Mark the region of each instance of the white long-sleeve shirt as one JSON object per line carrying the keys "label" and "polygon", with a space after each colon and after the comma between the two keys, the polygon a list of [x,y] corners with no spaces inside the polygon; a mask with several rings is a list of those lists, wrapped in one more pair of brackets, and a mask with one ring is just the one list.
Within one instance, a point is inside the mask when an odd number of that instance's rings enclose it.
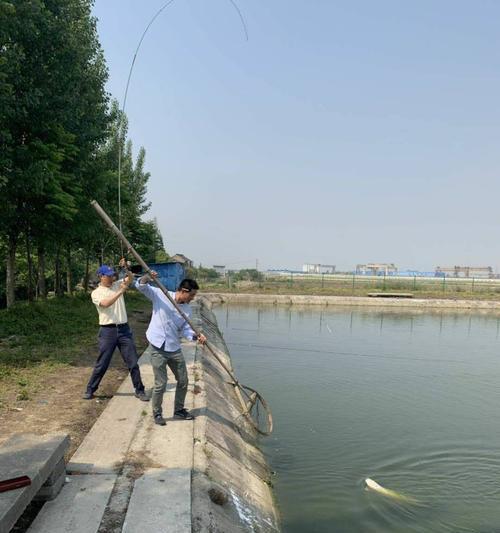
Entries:
{"label": "white long-sleeve shirt", "polygon": [[[190,340],[196,340],[195,333],[186,321],[182,317],[160,289],[147,284],[141,284],[136,280],[135,287],[149,299],[152,301],[153,305],[152,315],[150,323],[146,332],[146,336],[149,342],[154,346],[169,352],[180,350],[180,338],[184,337]],[[189,304],[178,304],[181,310],[190,318],[191,316],[191,309]],[[169,291],[170,296],[175,300],[175,293]]]}

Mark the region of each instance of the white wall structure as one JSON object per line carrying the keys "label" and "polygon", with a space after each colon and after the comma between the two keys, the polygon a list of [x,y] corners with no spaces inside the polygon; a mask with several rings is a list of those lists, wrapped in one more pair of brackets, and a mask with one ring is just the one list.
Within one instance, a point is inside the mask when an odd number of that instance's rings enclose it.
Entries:
{"label": "white wall structure", "polygon": [[226,274],[226,269],[225,265],[213,265],[213,267],[212,267],[220,276],[224,277]]}
{"label": "white wall structure", "polygon": [[364,274],[379,275],[380,273],[389,274],[395,274],[398,270],[394,263],[389,263],[391,264],[385,263],[369,263],[363,265],[359,263],[356,267],[356,273]]}
{"label": "white wall structure", "polygon": [[456,278],[461,277],[470,278],[468,277],[489,278],[493,278],[494,276],[493,268],[490,266],[482,266],[478,267],[472,266],[459,266],[445,267],[437,266],[435,270],[437,275],[442,275],[448,277],[454,277]]}
{"label": "white wall structure", "polygon": [[303,264],[302,271],[306,273],[323,274],[331,274],[335,273],[336,265],[310,264]]}

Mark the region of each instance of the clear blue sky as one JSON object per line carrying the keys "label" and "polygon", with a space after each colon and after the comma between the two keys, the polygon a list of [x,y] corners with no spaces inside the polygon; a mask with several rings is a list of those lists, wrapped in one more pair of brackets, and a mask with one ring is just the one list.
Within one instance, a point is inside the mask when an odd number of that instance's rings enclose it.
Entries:
{"label": "clear blue sky", "polygon": [[[328,263],[345,270],[366,262],[394,262],[401,268],[431,270],[437,265],[491,265],[498,271],[500,264],[500,2],[495,0],[363,0],[236,0],[248,27],[248,42],[237,12],[228,0],[176,0],[161,13],[146,35],[135,64],[126,107],[134,148],[146,147],[152,217],[156,217],[168,251],[183,253],[202,265],[225,264],[231,268],[271,268],[301,268],[303,263]],[[132,58],[144,28],[165,0],[96,0],[94,12],[110,75],[108,89],[121,103]]]}

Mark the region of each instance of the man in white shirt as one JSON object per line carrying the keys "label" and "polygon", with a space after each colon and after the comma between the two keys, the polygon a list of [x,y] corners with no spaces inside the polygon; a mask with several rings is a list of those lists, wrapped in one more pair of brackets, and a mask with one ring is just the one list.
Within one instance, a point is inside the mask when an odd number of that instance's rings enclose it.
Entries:
{"label": "man in white shirt", "polygon": [[[188,385],[188,379],[185,361],[181,350],[180,341],[181,336],[190,340],[197,340],[204,345],[206,338],[202,333],[198,337],[186,321],[179,313],[161,289],[147,284],[150,279],[149,275],[145,275],[135,284],[136,288],[152,301],[153,306],[152,317],[146,335],[150,345],[151,362],[154,374],[154,385],[152,395],[152,406],[154,422],[159,425],[164,426],[166,422],[162,415],[162,402],[167,383],[167,366],[172,370],[177,382],[174,404],[174,418],[186,420],[193,420],[194,416],[184,408],[184,403]],[[189,304],[195,296],[199,288],[197,282],[191,279],[184,279],[180,284],[176,292],[168,292],[186,316],[191,317],[191,309]],[[154,271],[153,277],[157,275]]]}
{"label": "man in white shirt", "polygon": [[[143,401],[149,401],[142,382],[138,363],[138,356],[134,341],[132,332],[127,322],[127,314],[123,295],[133,281],[133,274],[128,271],[126,277],[119,281],[115,281],[115,272],[113,268],[107,265],[102,265],[97,272],[100,279],[100,284],[91,294],[92,300],[98,310],[100,328],[98,337],[99,353],[96,363],[86,389],[83,399],[89,400],[93,398],[96,391],[110,364],[114,350],[118,347],[123,359],[129,370],[135,391],[135,396]],[[125,262],[122,258],[120,265],[125,266]]]}

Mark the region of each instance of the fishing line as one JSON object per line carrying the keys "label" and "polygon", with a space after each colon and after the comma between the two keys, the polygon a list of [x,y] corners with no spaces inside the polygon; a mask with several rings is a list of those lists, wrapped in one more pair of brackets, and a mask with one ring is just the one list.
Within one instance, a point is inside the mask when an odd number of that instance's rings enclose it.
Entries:
{"label": "fishing line", "polygon": [[[119,117],[117,133],[118,137],[118,222],[120,231],[123,231],[122,226],[121,190],[121,169],[122,151],[123,147],[121,131],[122,123],[124,116],[129,87],[133,70],[139,50],[148,31],[154,22],[164,10],[174,2],[174,0],[170,0],[163,4],[160,8],[154,15],[149,22],[143,32],[134,53],[130,67],[125,90],[122,106]],[[245,20],[238,6],[234,0],[229,0],[229,1],[236,11],[240,19],[245,35],[246,41],[248,41],[248,32]],[[120,240],[121,254],[123,257],[123,244]]]}
{"label": "fishing line", "polygon": [[[140,47],[148,30],[156,19],[164,9],[174,2],[174,0],[169,0],[154,15],[147,25],[137,45],[130,67],[125,90],[122,106],[119,117],[117,133],[118,137],[118,219],[120,231],[123,231],[122,224],[121,192],[121,164],[123,144],[122,142],[123,138],[121,130],[124,117],[125,110],[129,87],[134,66]],[[123,256],[123,244],[120,240],[121,255]]]}
{"label": "fishing line", "polygon": [[228,346],[248,347],[266,349],[286,351],[320,353],[334,355],[360,357],[382,359],[412,361],[439,362],[467,364],[474,364],[471,362],[449,359],[434,359],[422,357],[414,357],[410,358],[399,356],[388,356],[373,354],[367,354],[352,352],[345,352],[324,350],[307,348],[300,348],[270,345],[266,345],[247,343],[227,342]]}
{"label": "fishing line", "polygon": [[242,15],[241,11],[237,5],[234,0],[229,0],[237,12],[239,16],[245,33],[246,41],[248,41],[248,33],[246,23]]}

